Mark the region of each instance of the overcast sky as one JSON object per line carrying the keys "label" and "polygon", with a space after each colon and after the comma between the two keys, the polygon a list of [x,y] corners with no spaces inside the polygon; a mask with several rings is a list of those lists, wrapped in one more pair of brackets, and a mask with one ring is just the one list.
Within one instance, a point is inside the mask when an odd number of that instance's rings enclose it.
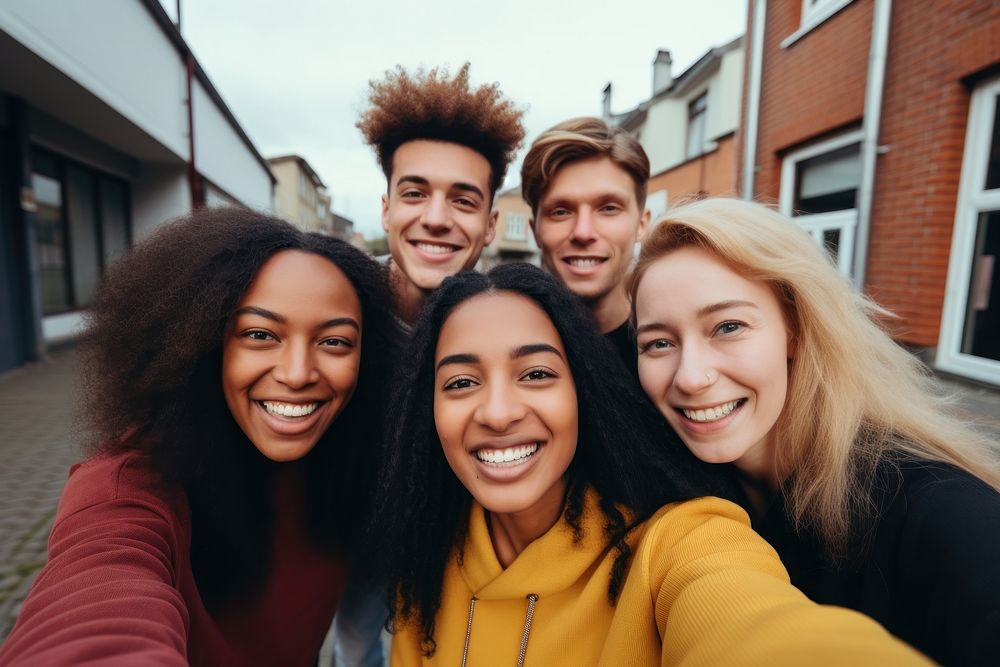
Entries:
{"label": "overcast sky", "polygon": [[[264,157],[297,152],[309,161],[332,192],[335,211],[350,218],[369,239],[380,235],[379,198],[386,186],[371,149],[364,144],[354,124],[365,105],[368,79],[379,78],[398,63],[407,67],[447,65],[454,71],[468,60],[474,84],[498,81],[505,94],[526,110],[527,142],[558,121],[580,115],[600,115],[602,88],[613,82],[612,110],[617,113],[631,109],[650,95],[653,59],[659,47],[672,51],[675,77],[709,49],[742,34],[745,28],[746,0],[611,0],[602,10],[597,3],[540,0],[387,2],[376,0],[181,0],[182,33],[234,114]],[[515,185],[523,148],[517,163],[510,168],[505,186]],[[177,0],[160,0],[175,19]]]}

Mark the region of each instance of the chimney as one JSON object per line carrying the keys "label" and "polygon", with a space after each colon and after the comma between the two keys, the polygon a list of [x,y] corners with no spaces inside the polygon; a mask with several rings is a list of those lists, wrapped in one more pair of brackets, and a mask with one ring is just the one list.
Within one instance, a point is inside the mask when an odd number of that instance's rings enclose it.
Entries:
{"label": "chimney", "polygon": [[671,73],[672,59],[670,51],[661,49],[657,51],[657,55],[653,62],[653,86],[652,95],[654,96],[670,87],[674,81]]}
{"label": "chimney", "polygon": [[602,91],[602,117],[606,119],[611,118],[611,106],[612,84],[613,83],[609,82]]}

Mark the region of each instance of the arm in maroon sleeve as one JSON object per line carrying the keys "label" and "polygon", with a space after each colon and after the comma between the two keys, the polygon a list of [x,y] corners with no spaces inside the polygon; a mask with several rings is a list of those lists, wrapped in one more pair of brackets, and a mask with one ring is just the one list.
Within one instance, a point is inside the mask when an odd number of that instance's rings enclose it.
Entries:
{"label": "arm in maroon sleeve", "polygon": [[140,454],[131,453],[108,457],[94,458],[74,468],[64,491],[49,542],[49,558],[22,607],[17,625],[0,650],[0,665],[78,665],[91,663],[105,665],[187,665],[188,608],[178,588],[178,572],[189,560],[189,531],[184,502],[161,490]]}

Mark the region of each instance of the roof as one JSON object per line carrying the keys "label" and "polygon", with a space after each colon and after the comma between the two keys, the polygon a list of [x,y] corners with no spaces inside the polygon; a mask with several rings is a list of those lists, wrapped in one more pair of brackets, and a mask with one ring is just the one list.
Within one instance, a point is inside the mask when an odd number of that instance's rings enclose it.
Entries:
{"label": "roof", "polygon": [[297,162],[299,166],[310,178],[317,187],[323,188],[327,187],[316,172],[311,166],[305,158],[296,154],[286,154],[268,158],[268,162],[272,164],[277,163],[293,161]]}
{"label": "roof", "polygon": [[214,86],[174,23],[158,0],[140,0],[178,51],[182,57],[191,56],[194,66],[195,75],[208,94],[247,147],[267,173],[273,185],[277,182],[267,162],[256,148]]}
{"label": "roof", "polygon": [[697,81],[727,53],[742,47],[743,41],[743,34],[727,43],[710,49],[678,76],[674,78],[670,86],[654,95],[630,111],[612,115],[610,122],[631,131],[645,120],[648,109],[652,104],[660,99],[685,94],[689,86]]}

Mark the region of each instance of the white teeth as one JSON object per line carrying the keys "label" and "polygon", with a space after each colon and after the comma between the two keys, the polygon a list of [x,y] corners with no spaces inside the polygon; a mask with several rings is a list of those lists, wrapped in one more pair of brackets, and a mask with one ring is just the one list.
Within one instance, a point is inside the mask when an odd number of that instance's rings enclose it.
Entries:
{"label": "white teeth", "polygon": [[566,260],[573,267],[586,268],[596,266],[602,262],[603,260],[595,258],[570,258]]}
{"label": "white teeth", "polygon": [[496,465],[519,465],[536,452],[540,444],[536,442],[529,445],[524,445],[500,450],[494,449],[481,449],[475,452],[478,459],[484,463]]}
{"label": "white teeth", "polygon": [[454,251],[455,249],[451,246],[418,242],[415,244],[417,248],[424,252],[431,254],[446,254]]}
{"label": "white teeth", "polygon": [[293,404],[268,401],[262,401],[263,405],[268,413],[286,417],[296,417],[307,416],[316,410],[319,404],[318,403],[298,404]]}
{"label": "white teeth", "polygon": [[682,409],[683,414],[690,420],[698,422],[710,422],[718,420],[728,415],[740,404],[742,399],[726,403],[710,408],[695,410]]}

